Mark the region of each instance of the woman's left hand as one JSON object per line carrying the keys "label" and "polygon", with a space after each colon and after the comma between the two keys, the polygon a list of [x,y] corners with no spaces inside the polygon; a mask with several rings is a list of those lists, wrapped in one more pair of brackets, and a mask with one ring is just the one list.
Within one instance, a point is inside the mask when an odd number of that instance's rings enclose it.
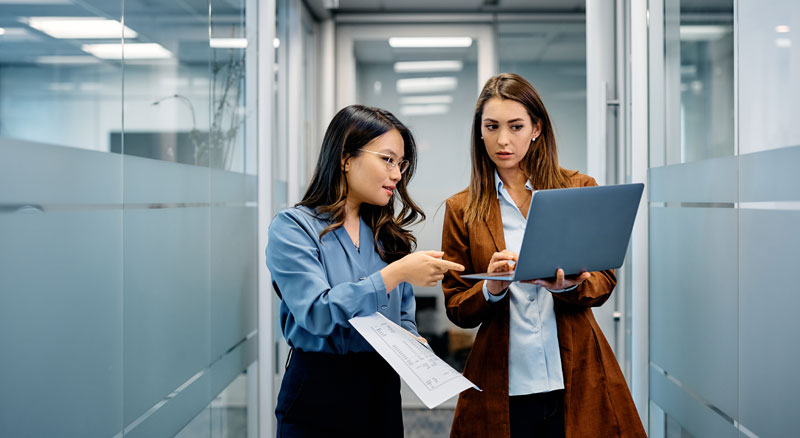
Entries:
{"label": "woman's left hand", "polygon": [[544,287],[549,290],[555,291],[570,288],[583,282],[592,275],[588,272],[582,272],[582,274],[565,276],[563,269],[558,269],[554,280],[550,281],[546,279],[540,279],[525,281],[525,283],[529,283]]}

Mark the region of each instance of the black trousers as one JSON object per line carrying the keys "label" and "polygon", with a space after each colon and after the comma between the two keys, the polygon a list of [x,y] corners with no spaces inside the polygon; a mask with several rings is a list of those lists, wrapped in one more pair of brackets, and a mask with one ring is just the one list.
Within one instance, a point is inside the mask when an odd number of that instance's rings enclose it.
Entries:
{"label": "black trousers", "polygon": [[561,438],[565,437],[564,412],[564,389],[550,392],[509,397],[511,438],[527,438],[534,437]]}
{"label": "black trousers", "polygon": [[376,353],[351,353],[343,355],[293,350],[279,393],[276,410],[277,425],[277,437],[392,437],[403,438],[403,426],[399,375]]}

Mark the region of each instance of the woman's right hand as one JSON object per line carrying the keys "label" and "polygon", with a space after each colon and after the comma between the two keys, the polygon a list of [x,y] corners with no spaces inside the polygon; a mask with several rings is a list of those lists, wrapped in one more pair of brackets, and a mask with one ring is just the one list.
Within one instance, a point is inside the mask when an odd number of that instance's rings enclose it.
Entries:
{"label": "woman's right hand", "polygon": [[[488,273],[503,272],[511,271],[516,264],[518,256],[518,254],[508,250],[504,250],[499,252],[495,252],[492,256],[488,265],[487,270]],[[511,283],[510,281],[494,280],[486,280],[487,291],[493,295],[500,295]]]}
{"label": "woman's right hand", "polygon": [[450,270],[463,271],[465,266],[442,259],[444,253],[440,251],[417,251],[406,256],[390,264],[381,270],[381,273],[387,288],[387,293],[393,289],[400,283],[404,281],[416,286],[435,286],[437,282],[443,278],[446,271]]}

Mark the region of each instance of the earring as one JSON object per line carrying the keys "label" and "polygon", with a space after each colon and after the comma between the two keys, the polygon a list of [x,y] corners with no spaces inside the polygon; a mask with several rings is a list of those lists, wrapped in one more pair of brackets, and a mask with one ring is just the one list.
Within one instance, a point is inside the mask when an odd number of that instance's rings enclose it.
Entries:
{"label": "earring", "polygon": [[538,137],[533,137],[531,140],[532,143],[535,142],[535,141],[537,138]]}
{"label": "earring", "polygon": [[483,140],[484,137],[483,136],[479,137]]}

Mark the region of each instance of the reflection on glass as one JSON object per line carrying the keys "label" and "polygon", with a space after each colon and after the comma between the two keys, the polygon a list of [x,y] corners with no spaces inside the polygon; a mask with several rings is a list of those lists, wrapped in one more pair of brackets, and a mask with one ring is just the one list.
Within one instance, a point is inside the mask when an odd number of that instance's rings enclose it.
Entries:
{"label": "reflection on glass", "polygon": [[[118,60],[102,58],[93,55],[86,49],[90,44],[103,43],[119,46],[122,35],[120,1],[99,4],[95,7],[86,7],[83,3],[63,5],[57,9],[59,17],[46,17],[48,9],[35,6],[14,5],[0,7],[0,26],[4,30],[0,35],[0,137],[19,139],[48,144],[103,151],[110,151],[110,133],[121,130],[121,90],[122,66]],[[133,30],[125,29],[129,35]]]}
{"label": "reflection on glass", "polygon": [[788,0],[769,2],[769,7],[765,7],[764,2],[756,0],[738,0],[737,5],[737,14],[740,18],[737,24],[737,55],[740,60],[737,73],[739,154],[744,154],[800,145],[800,124],[796,123],[797,115],[800,111],[800,83],[797,79],[800,75],[800,40],[797,35],[800,30],[800,2]]}
{"label": "reflection on glass", "polygon": [[734,155],[734,89],[733,76],[734,66],[733,1],[715,2],[711,5],[693,0],[668,0],[665,4],[665,33],[673,37],[666,40],[667,66],[667,104],[680,107],[667,108],[667,131],[668,164],[682,163]]}
{"label": "reflection on glass", "polygon": [[248,45],[244,22],[245,0],[211,0],[210,45],[211,49],[210,74],[210,97],[211,111],[208,144],[203,150],[208,155],[207,160],[211,167],[242,172],[244,168],[245,134],[245,125],[247,114],[245,108],[245,99],[246,49]]}
{"label": "reflection on glass", "polygon": [[[207,38],[194,38],[208,29],[208,11],[198,6],[189,10],[167,6],[156,8],[146,8],[135,3],[126,7],[125,24],[138,32],[136,39],[125,38],[125,106],[123,116],[125,133],[123,141],[120,133],[112,134],[112,151],[142,157],[208,167],[209,85],[208,69],[210,54]],[[169,53],[169,57],[148,56],[132,59],[128,55],[128,46],[136,43],[157,43]]]}

